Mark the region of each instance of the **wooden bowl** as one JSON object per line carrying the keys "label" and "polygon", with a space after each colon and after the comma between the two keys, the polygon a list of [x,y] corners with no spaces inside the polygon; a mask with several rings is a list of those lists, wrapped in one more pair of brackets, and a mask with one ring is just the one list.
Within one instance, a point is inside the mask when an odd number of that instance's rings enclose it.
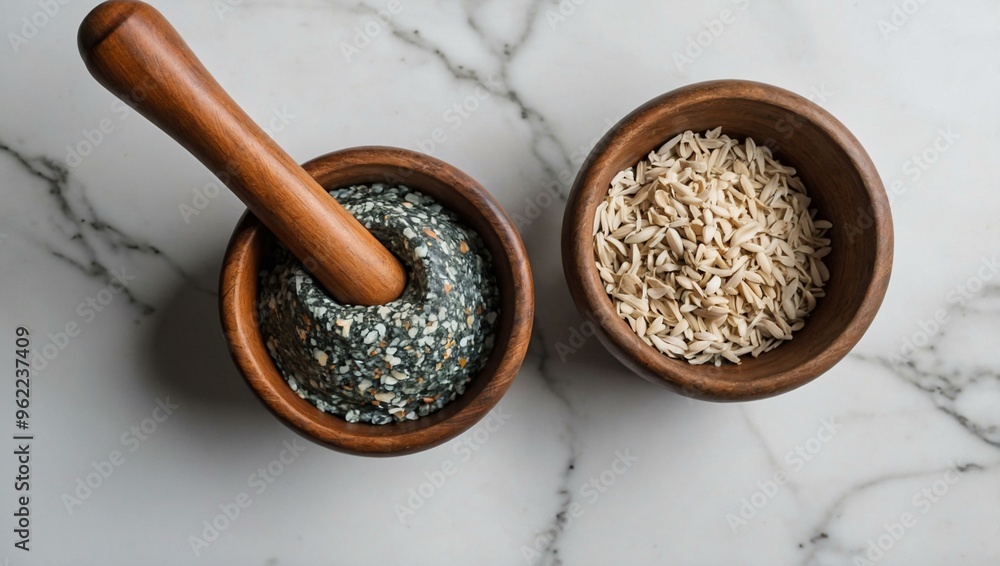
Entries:
{"label": "wooden bowl", "polygon": [[[890,276],[893,251],[892,220],[884,188],[870,157],[846,127],[820,107],[795,94],[773,86],[748,81],[726,80],[691,84],[653,99],[618,122],[594,148],[577,176],[565,212],[562,233],[563,270],[576,305],[585,317],[595,322],[599,339],[619,360],[642,377],[692,397],[717,401],[756,400],[783,393],[813,380],[836,364],[859,340],[872,321],[884,297]],[[700,133],[719,126],[732,138],[752,137],[760,145],[768,145],[782,162],[796,168],[820,217],[831,221],[831,254],[824,258],[831,275],[825,287],[826,293],[794,338],[757,358],[746,357],[741,364],[697,365],[668,357],[643,342],[617,314],[595,267],[592,227],[596,209],[606,195],[614,174],[635,164],[674,135],[689,129]]]}
{"label": "wooden bowl", "polygon": [[227,249],[221,276],[221,312],[224,331],[232,358],[256,395],[282,422],[309,439],[333,449],[354,454],[378,456],[400,455],[419,451],[441,444],[470,428],[495,406],[513,381],[525,356],[532,328],[534,303],[532,279],[526,251],[512,222],[490,194],[465,173],[441,161],[409,150],[384,147],[359,147],[329,153],[302,165],[326,189],[376,182],[406,185],[434,198],[480,235],[491,253],[500,293],[500,313],[495,346],[484,368],[467,384],[466,392],[440,410],[414,421],[386,425],[354,424],[320,410],[293,392],[269,356],[259,327],[257,309],[259,265],[275,239],[249,211],[238,224]]}

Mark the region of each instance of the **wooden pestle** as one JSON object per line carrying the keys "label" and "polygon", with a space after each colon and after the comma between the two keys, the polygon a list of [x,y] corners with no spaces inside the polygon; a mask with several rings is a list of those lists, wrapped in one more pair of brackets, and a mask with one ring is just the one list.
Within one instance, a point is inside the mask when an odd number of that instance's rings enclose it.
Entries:
{"label": "wooden pestle", "polygon": [[406,284],[406,272],[398,260],[246,115],[213,78],[166,19],[155,8],[138,1],[112,0],[95,7],[82,22],[78,37],[79,50],[90,72],[102,85],[181,144],[214,173],[305,265],[335,299],[346,304],[370,305],[383,304],[398,298]]}

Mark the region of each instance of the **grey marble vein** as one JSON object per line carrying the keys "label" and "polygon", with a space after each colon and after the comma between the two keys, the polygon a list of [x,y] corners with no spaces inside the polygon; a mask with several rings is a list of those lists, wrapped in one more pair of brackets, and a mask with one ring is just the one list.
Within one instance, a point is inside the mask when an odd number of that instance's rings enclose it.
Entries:
{"label": "grey marble vein", "polygon": [[[107,282],[113,275],[107,259],[101,256],[100,245],[114,253],[127,252],[156,257],[191,286],[201,292],[213,294],[211,290],[202,287],[171,258],[157,247],[130,235],[102,216],[91,203],[83,186],[72,180],[69,170],[61,163],[46,156],[28,157],[4,142],[0,142],[0,152],[10,157],[33,177],[43,182],[47,190],[47,194],[57,215],[50,219],[55,232],[64,239],[57,242],[49,241],[42,244],[53,256],[88,277]],[[132,288],[123,287],[122,292],[128,303],[136,308],[139,317],[155,313],[154,307],[138,297]]]}
{"label": "grey marble vein", "polygon": [[[819,551],[832,550],[843,556],[851,556],[864,553],[864,547],[847,547],[841,544],[837,538],[829,536],[830,527],[836,521],[841,518],[841,514],[846,504],[852,500],[863,496],[869,491],[893,482],[924,477],[941,475],[950,468],[935,469],[883,475],[853,486],[844,492],[826,507],[820,520],[812,530],[813,534],[810,539],[811,547],[800,563],[804,566],[814,566]],[[1000,463],[985,465],[969,462],[955,465],[959,473],[983,473],[996,469],[1000,469]]]}
{"label": "grey marble vein", "polygon": [[[495,59],[499,70],[493,75],[483,70],[477,70],[455,62],[453,57],[422,35],[419,29],[405,27],[395,20],[386,23],[393,36],[437,60],[455,80],[468,81],[509,101],[515,108],[530,131],[530,149],[545,175],[541,184],[557,181],[559,198],[566,200],[569,191],[560,181],[560,172],[573,170],[570,154],[543,113],[527,101],[524,96],[511,82],[510,67],[522,48],[534,33],[543,0],[534,0],[527,9],[522,30],[514,42],[500,42],[490,37],[486,28],[480,24],[467,5],[463,5],[467,11],[466,24]],[[374,10],[364,6],[374,14]]]}
{"label": "grey marble vein", "polygon": [[[748,429],[758,441],[763,451],[773,473],[775,473],[780,470],[785,470],[785,465],[780,462],[767,440],[766,436],[748,414],[745,406],[741,406],[739,411],[746,424]],[[783,485],[787,487],[793,494],[798,495],[798,489],[793,475],[789,474],[787,481]]]}
{"label": "grey marble vein", "polygon": [[561,380],[551,373],[549,362],[551,358],[551,350],[536,318],[529,350],[530,354],[537,358],[536,368],[541,376],[544,383],[555,399],[559,401],[568,414],[565,424],[565,446],[568,452],[567,460],[560,478],[558,493],[559,497],[559,506],[551,518],[549,525],[541,531],[548,539],[544,549],[540,551],[545,564],[554,566],[563,564],[559,554],[559,546],[568,521],[567,514],[573,501],[571,483],[579,456],[576,439],[576,432],[573,424],[576,418],[576,412],[567,392],[563,389]]}
{"label": "grey marble vein", "polygon": [[928,343],[905,356],[894,353],[875,355],[857,353],[850,356],[855,359],[879,365],[929,395],[937,408],[952,418],[970,433],[990,446],[1000,448],[1000,429],[996,425],[976,422],[975,418],[962,412],[957,402],[964,388],[982,381],[1000,381],[1000,369],[994,367],[946,368],[938,345],[964,319],[974,316],[997,316],[1000,311],[991,301],[1000,297],[1000,285],[986,284],[981,292],[967,303],[953,306],[949,311],[950,322],[929,338]]}

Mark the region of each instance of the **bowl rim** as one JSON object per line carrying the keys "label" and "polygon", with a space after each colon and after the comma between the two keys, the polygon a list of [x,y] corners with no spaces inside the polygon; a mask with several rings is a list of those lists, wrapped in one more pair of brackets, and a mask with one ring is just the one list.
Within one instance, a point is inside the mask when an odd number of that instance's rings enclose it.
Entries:
{"label": "bowl rim", "polygon": [[[505,317],[510,317],[510,333],[505,337],[499,335],[486,367],[472,379],[489,379],[479,388],[468,387],[463,395],[439,411],[415,421],[382,425],[349,423],[341,418],[321,411],[292,392],[267,352],[256,320],[257,276],[263,246],[272,235],[249,210],[237,224],[225,253],[220,279],[220,312],[225,339],[233,361],[257,398],[284,424],[307,439],[341,452],[370,456],[391,456],[414,453],[442,444],[469,429],[489,413],[505,394],[516,376],[526,354],[533,324],[534,299],[532,278],[526,251],[513,223],[493,196],[464,172],[431,156],[400,148],[377,146],[358,146],[328,153],[304,163],[302,167],[323,185],[323,174],[350,167],[361,168],[371,166],[393,168],[398,173],[417,172],[454,189],[482,215],[484,222],[494,233],[509,258],[511,292],[515,299],[509,313],[501,312],[501,328]],[[491,374],[483,375],[491,367],[495,368]],[[459,407],[449,411],[450,404]]]}
{"label": "bowl rim", "polygon": [[[876,168],[861,144],[846,127],[823,108],[796,94],[776,86],[753,81],[726,79],[689,84],[655,97],[625,116],[603,136],[585,160],[574,182],[565,211],[562,229],[563,270],[577,309],[596,324],[598,338],[622,362],[640,376],[691,397],[715,401],[741,401],[768,397],[789,391],[811,381],[835,365],[851,350],[871,324],[887,290],[893,255],[893,231],[888,199]],[[709,376],[705,368],[667,357],[643,342],[617,314],[593,265],[593,249],[591,239],[578,237],[582,231],[590,235],[597,202],[589,215],[585,196],[603,189],[596,184],[596,170],[624,150],[632,134],[654,123],[664,111],[689,107],[701,101],[720,100],[741,100],[776,106],[819,128],[842,150],[861,179],[871,203],[874,223],[871,232],[875,241],[875,270],[867,284],[859,307],[845,327],[828,346],[817,355],[790,369],[759,379],[744,381],[724,380]]]}

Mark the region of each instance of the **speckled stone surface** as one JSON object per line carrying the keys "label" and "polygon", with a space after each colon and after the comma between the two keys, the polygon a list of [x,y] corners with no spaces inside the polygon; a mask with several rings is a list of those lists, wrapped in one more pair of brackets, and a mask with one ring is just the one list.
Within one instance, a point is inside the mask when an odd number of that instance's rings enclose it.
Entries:
{"label": "speckled stone surface", "polygon": [[479,236],[429,197],[403,187],[372,185],[338,189],[330,193],[406,265],[410,281],[398,300],[374,307],[343,305],[330,298],[285,247],[278,244],[262,268],[258,308],[267,349],[292,389],[319,409],[354,422],[381,424],[416,419],[438,410],[464,392],[467,382],[485,363],[493,347],[498,316],[499,296],[489,253]]}

